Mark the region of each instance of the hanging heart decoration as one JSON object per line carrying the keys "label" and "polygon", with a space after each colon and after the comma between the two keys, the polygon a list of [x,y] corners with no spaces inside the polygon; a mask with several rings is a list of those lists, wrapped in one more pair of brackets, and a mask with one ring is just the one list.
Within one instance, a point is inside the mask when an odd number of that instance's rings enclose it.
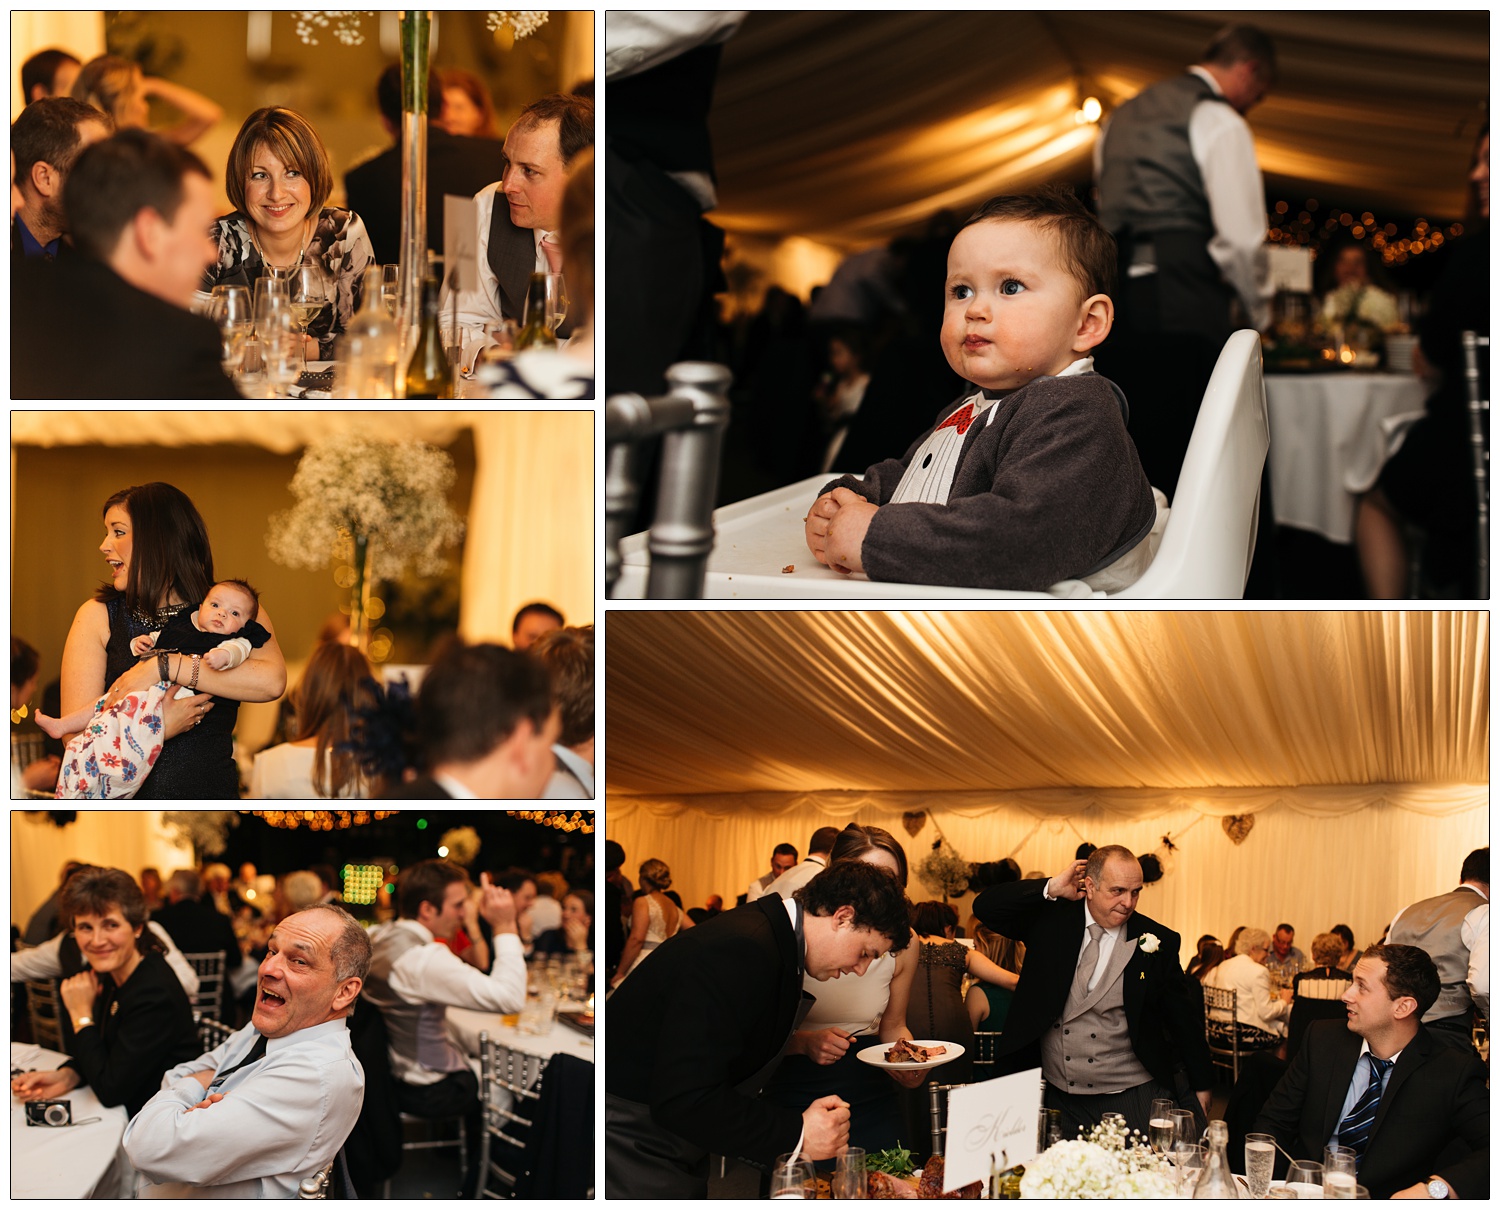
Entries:
{"label": "hanging heart decoration", "polygon": [[1224,831],[1235,845],[1242,843],[1254,826],[1255,819],[1253,815],[1248,814],[1222,817],[1221,822]]}
{"label": "hanging heart decoration", "polygon": [[916,837],[925,825],[928,814],[924,811],[913,811],[903,813],[902,818],[903,825],[909,836]]}

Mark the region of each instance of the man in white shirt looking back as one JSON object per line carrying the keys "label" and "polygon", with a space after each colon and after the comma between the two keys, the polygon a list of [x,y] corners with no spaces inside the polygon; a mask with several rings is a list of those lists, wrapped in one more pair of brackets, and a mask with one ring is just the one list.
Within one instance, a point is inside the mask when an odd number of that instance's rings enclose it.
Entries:
{"label": "man in white shirt looking back", "polygon": [[[464,963],[447,945],[462,924],[469,880],[462,868],[440,860],[425,860],[405,869],[398,886],[399,920],[371,929],[372,959],[362,996],[384,1016],[399,1109],[425,1118],[464,1114],[476,1156],[479,1124],[478,1064],[456,1045],[446,1030],[446,1009],[450,1006],[500,1013],[518,1012],[525,1003],[527,978],[512,893],[492,885],[487,874],[482,874],[478,912],[493,928],[492,963],[488,974]],[[479,1174],[473,1163],[465,1179],[472,1185]]]}

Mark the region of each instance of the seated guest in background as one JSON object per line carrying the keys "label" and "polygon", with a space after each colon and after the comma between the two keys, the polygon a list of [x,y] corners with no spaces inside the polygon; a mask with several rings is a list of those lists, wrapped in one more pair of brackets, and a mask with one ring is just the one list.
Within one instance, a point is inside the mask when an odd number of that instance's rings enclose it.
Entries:
{"label": "seated guest in background", "polygon": [[441,114],[434,120],[450,135],[499,141],[500,137],[492,100],[484,82],[473,73],[460,69],[446,69],[438,74],[441,91]]}
{"label": "seated guest in background", "polygon": [[1293,998],[1287,1026],[1288,1058],[1294,1057],[1310,1024],[1320,1019],[1343,1019],[1346,1014],[1342,999],[1352,977],[1349,972],[1340,968],[1337,963],[1343,956],[1343,940],[1332,932],[1316,935],[1311,944],[1314,967],[1295,976],[1293,983]]}
{"label": "seated guest in background", "polygon": [[[494,963],[487,974],[467,965],[436,939],[452,937],[463,920],[468,875],[459,867],[439,860],[425,860],[403,870],[398,885],[399,919],[371,930],[372,960],[363,997],[384,1016],[398,1104],[402,1111],[424,1117],[464,1116],[474,1144],[478,1142],[479,1096],[476,1063],[463,1053],[446,1032],[446,1009],[450,1006],[499,1013],[519,1012],[526,999],[527,975],[516,925],[516,906],[510,892],[492,885],[487,874],[482,874],[479,913],[494,932]],[[469,1164],[464,1196],[474,1196],[478,1175],[477,1164]]]}
{"label": "seated guest in background", "polygon": [[203,889],[201,876],[193,869],[179,869],[170,876],[165,885],[166,903],[152,914],[152,923],[165,929],[180,949],[190,953],[210,953],[221,950],[225,953],[224,978],[219,1008],[211,1014],[221,1022],[231,1023],[232,1002],[228,974],[240,968],[243,958],[230,918],[201,901]]}
{"label": "seated guest in background", "polygon": [[328,1166],[354,1127],[363,1102],[365,1075],[353,1051],[345,1020],[360,992],[370,961],[370,943],[363,928],[340,907],[321,905],[282,919],[271,935],[260,967],[252,1022],[210,1052],[177,1065],[160,1077],[160,1090],[126,1128],[122,1147],[139,1174],[136,1196],[195,1198],[295,1198],[301,1181]]}
{"label": "seated guest in background", "polygon": [[593,927],[593,894],[581,888],[571,890],[564,896],[562,907],[562,919],[560,927],[539,933],[534,942],[534,952],[540,954],[569,953],[592,953],[594,948]]}
{"label": "seated guest in background", "polygon": [[1365,244],[1351,241],[1321,253],[1320,261],[1326,259],[1332,267],[1319,288],[1324,295],[1321,309],[1324,322],[1333,327],[1340,327],[1352,320],[1362,321],[1384,331],[1397,327],[1401,322],[1395,296],[1371,281],[1370,251]]}
{"label": "seated guest in background", "polygon": [[1198,939],[1195,956],[1188,963],[1185,973],[1201,981],[1200,970],[1205,963],[1205,958],[1210,946],[1218,949],[1222,955],[1222,949],[1217,938],[1211,935],[1204,935]]}
{"label": "seated guest in background", "polygon": [[492,884],[510,894],[514,905],[518,933],[525,951],[529,954],[534,933],[532,911],[539,897],[537,876],[529,870],[518,867],[510,867],[490,875]]}
{"label": "seated guest in background", "polygon": [[138,886],[124,870],[87,867],[74,874],[63,891],[62,913],[71,923],[71,935],[87,966],[63,980],[59,993],[71,1027],[66,1049],[71,1056],[57,1071],[31,1071],[12,1078],[12,1093],[23,1101],[56,1099],[82,1084],[90,1086],[104,1106],[124,1105],[128,1114],[134,1116],[158,1089],[161,1072],[197,1051],[196,1029],[187,993],[145,929],[145,905]]}
{"label": "seated guest in background", "polygon": [[1295,975],[1310,966],[1306,954],[1292,943],[1296,932],[1290,924],[1283,923],[1278,925],[1270,941],[1265,966],[1273,981],[1279,987],[1290,987]]}
{"label": "seated guest in background", "polygon": [[[426,235],[428,248],[440,256],[444,253],[444,198],[448,195],[470,198],[505,171],[505,152],[498,140],[465,137],[465,132],[450,129],[446,122],[447,91],[440,85],[437,72],[428,73],[427,202]],[[401,76],[399,64],[392,64],[382,73],[375,90],[382,126],[395,144],[344,174],[348,207],[363,218],[377,262],[394,265],[402,260],[401,237],[402,121]]]}
{"label": "seated guest in background", "polygon": [[163,79],[146,77],[138,64],[117,56],[101,55],[84,65],[75,79],[71,91],[72,98],[88,104],[108,115],[118,129],[147,128],[150,98],[155,97],[178,109],[184,116],[177,124],[154,132],[169,141],[185,147],[212,128],[223,116],[222,108],[202,94]]}
{"label": "seated guest in background", "polygon": [[459,798],[537,798],[556,766],[551,747],[561,729],[546,668],[530,657],[493,644],[466,645],[456,640],[435,660],[423,678],[417,701],[417,737],[426,767],[426,774],[391,790],[387,797],[406,799]]}
{"label": "seated guest in background", "polygon": [[[1327,1144],[1339,1144],[1356,1150],[1358,1180],[1372,1199],[1402,1198],[1483,1199],[1489,1195],[1489,1113],[1485,1066],[1474,1053],[1437,1042],[1419,1019],[1437,1001],[1440,985],[1437,968],[1428,954],[1412,946],[1384,945],[1365,950],[1343,999],[1348,1022],[1314,1022],[1304,1044],[1254,1124],[1254,1131],[1272,1134],[1293,1159],[1319,1161]],[[1278,1175],[1286,1163],[1278,1156]]]}
{"label": "seated guest in background", "polygon": [[594,157],[591,149],[580,152],[573,164],[562,202],[562,253],[569,297],[568,312],[573,333],[563,347],[526,349],[498,366],[499,381],[486,380],[493,398],[593,398],[594,390],[593,302],[594,298]]}
{"label": "seated guest in background", "polygon": [[526,651],[543,635],[565,625],[564,618],[561,612],[545,602],[534,602],[523,606],[514,616],[512,628],[512,646],[515,651]]}
{"label": "seated guest in background", "polygon": [[[1237,992],[1235,1015],[1240,1025],[1240,1045],[1242,1049],[1264,1049],[1277,1046],[1284,1035],[1292,997],[1291,989],[1274,990],[1266,966],[1270,945],[1270,936],[1262,929],[1247,927],[1240,932],[1235,955],[1216,966],[1204,979],[1204,985]],[[1224,1010],[1213,1010],[1210,1015],[1215,1020],[1228,1020]]]}
{"label": "seated guest in background", "polygon": [[793,893],[827,867],[831,852],[839,837],[840,829],[826,825],[815,830],[809,841],[807,855],[802,861],[777,877],[765,889],[765,894],[776,894],[784,898],[791,898]]}
{"label": "seated guest in background", "polygon": [[969,990],[965,1002],[973,1029],[994,1032],[1003,1030],[1025,957],[1025,945],[978,924],[974,934],[976,951],[1013,977],[1009,980],[992,982],[977,980]]}
{"label": "seated guest in background", "polygon": [[48,260],[74,249],[66,239],[67,227],[62,203],[63,188],[73,162],[84,148],[112,134],[111,122],[92,107],[65,97],[43,99],[25,108],[12,126],[11,145],[15,163],[14,183],[23,202],[12,223],[12,256],[39,257]]}
{"label": "seated guest in background", "polygon": [[366,789],[355,757],[345,746],[351,738],[351,723],[357,711],[373,706],[373,670],[359,648],[339,643],[323,643],[315,647],[295,693],[296,739],[256,753],[250,784],[250,797],[285,799],[366,797]]}
{"label": "seated guest in background", "polygon": [[[207,233],[213,222],[213,186],[206,166],[192,153],[145,131],[127,130],[87,147],[73,164],[62,195],[67,228],[79,254],[51,264],[22,264],[13,272],[13,290],[27,305],[12,308],[12,394],[21,398],[239,399],[220,362],[221,342],[213,322],[190,313],[196,282],[215,254]],[[86,327],[88,356],[77,355],[81,326]]]}
{"label": "seated guest in background", "polygon": [[1329,932],[1339,937],[1342,943],[1342,954],[1336,965],[1340,970],[1352,972],[1353,966],[1357,963],[1359,955],[1355,948],[1353,932],[1348,925],[1338,924],[1329,928]]}
{"label": "seated guest in background", "polygon": [[534,876],[535,896],[530,906],[527,918],[530,926],[527,934],[533,939],[544,932],[561,927],[562,913],[561,899],[568,889],[567,883],[559,871],[538,873]]}
{"label": "seated guest in background", "polygon": [[[501,178],[476,193],[479,281],[458,293],[458,323],[485,326],[507,317],[521,323],[531,273],[563,272],[563,255],[559,235],[562,199],[570,166],[577,155],[594,143],[594,108],[591,100],[558,92],[527,105],[510,129],[504,144],[507,165]],[[572,328],[565,323],[559,334],[566,335]]]}
{"label": "seated guest in background", "polygon": [[318,341],[317,359],[332,359],[335,336],[341,335],[361,302],[363,274],[376,261],[363,222],[354,211],[326,206],[334,184],[330,158],[322,141],[304,117],[288,108],[270,107],[255,110],[245,120],[229,153],[224,186],[235,211],[219,218],[212,228],[218,256],[201,281],[202,303],[215,284],[243,285],[253,294],[256,278],[274,273],[287,278],[304,264],[315,264],[322,268],[330,303],[309,323],[308,334]]}
{"label": "seated guest in background", "polygon": [[1191,971],[1190,977],[1194,978],[1201,983],[1205,982],[1210,972],[1217,968],[1225,957],[1225,949],[1215,941],[1207,944],[1197,960],[1202,959],[1196,970]]}
{"label": "seated guest in background", "polygon": [[29,105],[46,97],[68,97],[82,65],[80,60],[63,50],[54,48],[37,52],[23,62],[20,75],[23,104]]}
{"label": "seated guest in background", "polygon": [[592,626],[559,628],[546,634],[531,647],[530,654],[544,664],[551,674],[555,701],[559,709],[561,730],[558,740],[553,746],[556,768],[540,797],[551,799],[592,799],[594,795],[595,742],[594,729],[594,638]]}

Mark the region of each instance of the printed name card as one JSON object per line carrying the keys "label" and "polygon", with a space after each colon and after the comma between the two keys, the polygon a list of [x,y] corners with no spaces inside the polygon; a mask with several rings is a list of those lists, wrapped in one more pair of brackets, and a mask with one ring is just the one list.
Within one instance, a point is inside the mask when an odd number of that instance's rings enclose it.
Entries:
{"label": "printed name card", "polygon": [[444,196],[444,247],[446,284],[455,291],[475,289],[478,283],[477,234],[477,208],[472,197]]}
{"label": "printed name card", "polygon": [[951,1192],[977,1180],[983,1182],[987,1190],[992,1168],[1002,1170],[1030,1161],[1037,1153],[1039,1112],[1041,1108],[1041,1068],[954,1089],[949,1093],[944,1193]]}

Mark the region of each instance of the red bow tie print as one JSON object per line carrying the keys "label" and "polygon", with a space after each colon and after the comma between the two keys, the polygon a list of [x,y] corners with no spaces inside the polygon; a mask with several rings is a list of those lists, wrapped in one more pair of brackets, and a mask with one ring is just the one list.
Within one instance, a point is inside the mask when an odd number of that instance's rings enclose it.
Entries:
{"label": "red bow tie print", "polygon": [[975,415],[972,403],[965,403],[962,407],[953,413],[945,420],[937,426],[938,430],[949,427],[955,427],[960,436],[964,436],[975,419]]}

